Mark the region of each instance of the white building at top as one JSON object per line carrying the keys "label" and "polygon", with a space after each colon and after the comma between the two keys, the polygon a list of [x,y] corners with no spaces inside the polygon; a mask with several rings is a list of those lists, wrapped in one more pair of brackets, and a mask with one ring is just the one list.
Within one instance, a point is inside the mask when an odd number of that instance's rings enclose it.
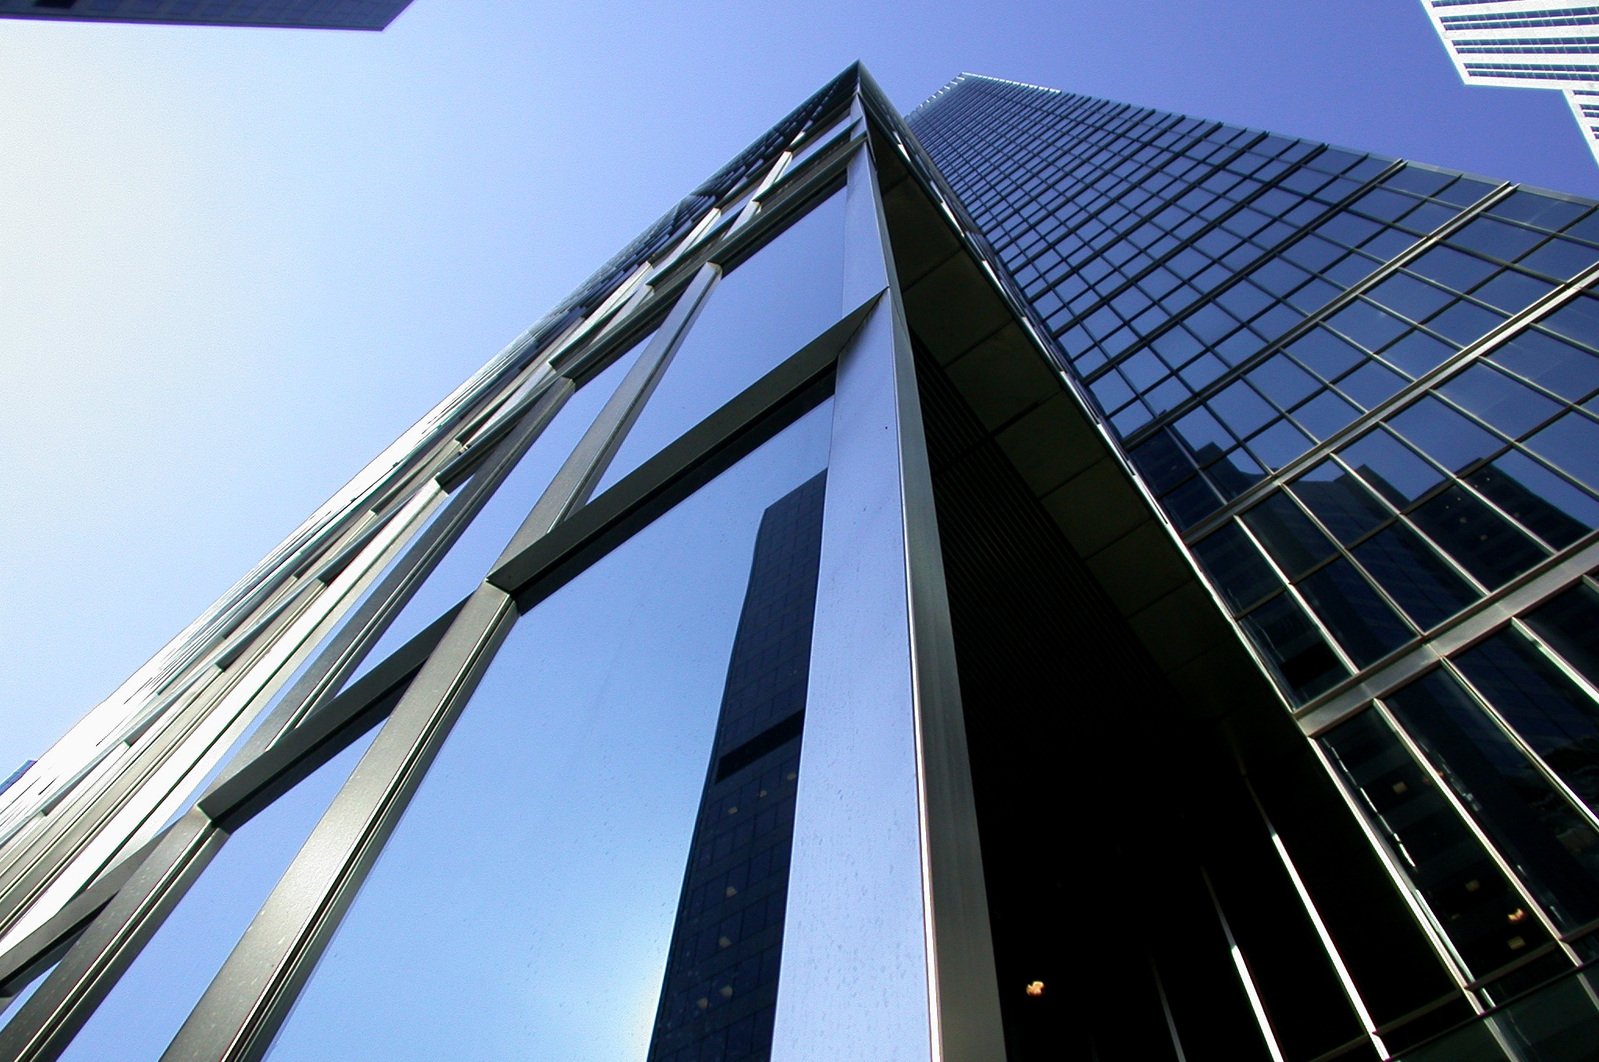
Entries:
{"label": "white building at top", "polygon": [[1561,89],[1583,131],[1588,148],[1599,162],[1599,4],[1589,0],[1421,0],[1464,82],[1488,85]]}

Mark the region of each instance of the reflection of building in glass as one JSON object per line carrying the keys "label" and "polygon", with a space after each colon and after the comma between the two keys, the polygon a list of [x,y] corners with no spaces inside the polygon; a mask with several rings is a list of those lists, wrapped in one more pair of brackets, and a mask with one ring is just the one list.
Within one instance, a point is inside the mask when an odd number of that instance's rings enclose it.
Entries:
{"label": "reflection of building in glass", "polygon": [[704,1057],[751,1057],[769,1053],[776,1002],[794,808],[819,556],[824,476],[820,475],[769,507],[763,516],[728,671],[707,780],[689,854],[649,1057],[663,1062]]}
{"label": "reflection of building in glass", "polygon": [[1591,203],[1301,141],[994,79],[963,75],[903,120],[856,67],[825,87],[689,196],[416,426],[0,796],[0,992],[0,1058],[297,1057],[1407,1059],[1578,1057],[1599,1035],[1590,964],[1599,950],[1599,300],[1599,215]]}
{"label": "reflection of building in glass", "polygon": [[94,21],[382,30],[406,7],[411,0],[0,0],[0,17]]}
{"label": "reflection of building in glass", "polygon": [[1590,151],[1599,159],[1599,10],[1585,0],[1421,0],[1464,82],[1494,86],[1551,88],[1563,91]]}

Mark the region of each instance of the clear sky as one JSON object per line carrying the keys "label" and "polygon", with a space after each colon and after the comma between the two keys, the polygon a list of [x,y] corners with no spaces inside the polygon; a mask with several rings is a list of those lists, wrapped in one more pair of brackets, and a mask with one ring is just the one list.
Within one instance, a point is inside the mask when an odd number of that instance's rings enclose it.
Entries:
{"label": "clear sky", "polygon": [[44,747],[193,617],[391,439],[677,199],[837,71],[858,57],[905,110],[964,69],[1340,143],[1580,194],[1599,195],[1599,176],[1558,93],[1462,86],[1416,0],[1229,0],[1056,0],[985,5],[823,0],[805,5],[721,3],[539,5],[520,0],[416,0],[385,33],[0,22],[0,440],[6,468],[0,500],[0,776]]}

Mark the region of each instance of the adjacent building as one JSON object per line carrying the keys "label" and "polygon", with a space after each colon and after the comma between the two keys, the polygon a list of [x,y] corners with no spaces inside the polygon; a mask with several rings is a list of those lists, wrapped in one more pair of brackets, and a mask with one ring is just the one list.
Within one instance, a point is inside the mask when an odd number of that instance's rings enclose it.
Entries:
{"label": "adjacent building", "polygon": [[1507,87],[1534,87],[1556,89],[1564,94],[1590,151],[1599,162],[1599,10],[1581,0],[1421,0],[1464,82]]}
{"label": "adjacent building", "polygon": [[0,17],[89,21],[201,24],[271,27],[382,30],[406,7],[411,0],[0,0]]}
{"label": "adjacent building", "polygon": [[993,78],[962,75],[906,118],[853,66],[684,199],[386,451],[0,796],[0,1059],[557,1057],[571,1059],[1577,1059],[1599,1038],[1591,964],[1599,950],[1599,317],[1599,214],[1592,203],[1387,158]]}

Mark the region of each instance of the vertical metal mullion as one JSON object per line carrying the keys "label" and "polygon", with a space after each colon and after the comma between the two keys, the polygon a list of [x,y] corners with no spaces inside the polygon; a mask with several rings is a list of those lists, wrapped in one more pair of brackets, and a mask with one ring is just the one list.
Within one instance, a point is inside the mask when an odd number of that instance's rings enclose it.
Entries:
{"label": "vertical metal mullion", "polygon": [[998,999],[945,587],[912,356],[870,152],[862,149],[848,164],[843,301],[846,310],[887,289],[839,361],[820,570],[773,1058],[1004,1059]]}
{"label": "vertical metal mullion", "polygon": [[471,595],[295,858],[289,866],[162,1057],[165,1062],[258,1059],[264,1055],[275,1032],[406,807],[499,644],[512,625],[516,609],[508,595],[485,582]]}
{"label": "vertical metal mullion", "polygon": [[616,452],[624,436],[676,350],[679,339],[721,273],[715,265],[704,265],[684,290],[649,343],[578,443],[490,570],[506,562],[543,536],[572,508],[581,503]]}
{"label": "vertical metal mullion", "polygon": [[0,1057],[10,1062],[37,1062],[55,1057],[64,1049],[167,914],[223,844],[227,835],[196,809],[175,824],[152,853],[78,939],[41,986],[0,1031]]}

